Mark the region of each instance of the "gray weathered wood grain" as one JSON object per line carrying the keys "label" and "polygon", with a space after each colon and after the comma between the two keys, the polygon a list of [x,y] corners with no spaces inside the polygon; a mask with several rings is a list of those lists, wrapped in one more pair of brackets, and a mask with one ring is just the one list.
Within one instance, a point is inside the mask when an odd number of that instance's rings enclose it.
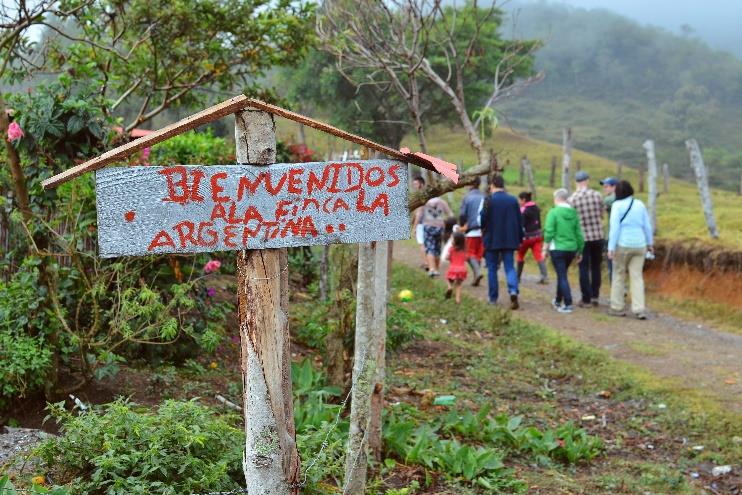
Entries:
{"label": "gray weathered wood grain", "polygon": [[[297,164],[277,164],[266,167],[239,165],[164,167],[147,166],[105,168],[96,172],[99,243],[100,257],[271,248],[319,244],[368,242],[378,240],[397,240],[409,237],[407,198],[407,172],[405,164],[388,159],[344,163],[324,162]],[[169,196],[167,175],[179,181],[182,171],[188,174],[187,186],[192,188],[194,176],[202,174],[196,196],[181,202],[169,201],[168,198],[180,199],[183,188],[181,184],[174,186],[175,196]],[[310,173],[321,181],[327,177],[324,187],[314,187],[308,192]],[[260,183],[253,191],[243,187],[243,197],[237,198],[241,182]],[[251,207],[264,221],[252,217],[245,225],[246,213]],[[367,210],[376,199],[377,205],[372,212]],[[212,188],[212,182],[222,189],[221,193]],[[268,187],[278,190],[272,195]],[[285,206],[277,213],[278,205]],[[162,242],[152,243],[157,238]]]}

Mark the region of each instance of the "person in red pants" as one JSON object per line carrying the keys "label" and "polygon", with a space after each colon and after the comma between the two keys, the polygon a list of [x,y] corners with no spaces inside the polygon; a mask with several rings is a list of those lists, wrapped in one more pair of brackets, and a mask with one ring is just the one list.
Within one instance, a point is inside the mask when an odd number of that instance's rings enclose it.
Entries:
{"label": "person in red pants", "polygon": [[517,252],[517,268],[518,280],[520,281],[525,263],[525,256],[530,249],[539,267],[540,275],[539,284],[547,284],[547,270],[543,252],[543,235],[541,223],[541,213],[539,208],[536,203],[532,201],[532,193],[523,191],[519,195],[519,200],[525,233],[524,238]]}

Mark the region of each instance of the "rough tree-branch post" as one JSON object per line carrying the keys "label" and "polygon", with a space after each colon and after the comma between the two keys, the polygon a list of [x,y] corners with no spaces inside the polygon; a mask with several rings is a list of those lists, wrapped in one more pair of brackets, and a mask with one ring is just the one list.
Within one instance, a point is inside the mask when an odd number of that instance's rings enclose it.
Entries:
{"label": "rough tree-branch post", "polygon": [[710,189],[708,184],[707,169],[704,162],[698,142],[694,139],[690,139],[686,141],[686,146],[689,153],[690,160],[690,164],[694,171],[702,203],[703,210],[710,236],[715,239],[719,237],[719,232],[717,228],[713,211],[713,204]]}
{"label": "rough tree-branch post", "polygon": [[521,162],[521,166],[527,179],[528,183],[529,190],[531,194],[534,201],[536,198],[536,189],[534,177],[533,170],[532,166],[527,156],[524,155]]}
{"label": "rough tree-branch post", "polygon": [[571,187],[570,168],[572,153],[572,129],[568,127],[563,129],[563,151],[562,174],[562,182],[561,187],[565,189],[570,193],[572,189]]}
{"label": "rough tree-branch post", "polygon": [[670,181],[669,172],[669,167],[668,163],[664,163],[662,168],[663,176],[663,193],[666,194],[669,192],[669,179]]}
{"label": "rough tree-branch post", "polygon": [[655,145],[653,140],[647,140],[643,145],[646,151],[647,158],[648,178],[649,182],[648,187],[649,194],[648,199],[648,208],[653,230],[656,234],[657,228],[657,204],[657,180],[658,170],[655,152]]}
{"label": "rough tree-branch post", "polygon": [[[42,182],[45,188],[54,187],[95,169],[100,257],[110,257],[238,250],[238,313],[241,338],[246,440],[244,467],[248,493],[262,495],[290,495],[300,489],[300,463],[295,441],[288,327],[288,261],[285,247],[338,243],[362,243],[362,249],[372,249],[376,242],[409,237],[407,185],[407,171],[403,162],[412,162],[458,181],[455,166],[432,157],[392,149],[262,101],[237,96],[67,170]],[[230,114],[236,114],[235,135],[239,165],[104,167],[139,150]],[[326,162],[274,165],[276,150],[274,113],[402,160],[370,160],[344,163]],[[384,348],[360,342],[355,350],[377,361]],[[385,304],[387,264],[382,258],[381,283]],[[371,313],[379,300],[364,299]],[[372,388],[383,375],[368,376]],[[365,284],[375,291],[373,277]],[[366,318],[365,325],[374,325],[373,319]],[[374,256],[367,258],[373,268]],[[376,312],[382,317],[385,307]]]}

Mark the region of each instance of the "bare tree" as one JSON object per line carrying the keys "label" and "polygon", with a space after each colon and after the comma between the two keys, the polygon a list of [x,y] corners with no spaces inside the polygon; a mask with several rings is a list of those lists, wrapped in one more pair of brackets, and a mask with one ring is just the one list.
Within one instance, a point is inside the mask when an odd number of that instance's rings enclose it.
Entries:
{"label": "bare tree", "polygon": [[415,124],[417,137],[424,152],[427,148],[421,109],[420,79],[424,78],[438,90],[437,96],[442,97],[452,105],[473,149],[477,152],[480,173],[486,173],[489,168],[489,154],[482,141],[479,130],[487,114],[484,110],[493,108],[498,101],[515,94],[525,86],[541,78],[542,74],[520,77],[529,72],[530,55],[538,48],[539,43],[517,41],[503,42],[502,53],[493,69],[491,94],[484,98],[479,117],[473,120],[468,114],[466,90],[473,73],[481,61],[481,45],[493,35],[488,29],[500,13],[494,1],[490,7],[482,8],[475,2],[464,8],[445,7],[441,0],[393,0],[389,1],[329,0],[323,3],[317,30],[324,48],[335,53],[340,70],[363,68],[369,70],[369,84],[391,84],[406,101]]}

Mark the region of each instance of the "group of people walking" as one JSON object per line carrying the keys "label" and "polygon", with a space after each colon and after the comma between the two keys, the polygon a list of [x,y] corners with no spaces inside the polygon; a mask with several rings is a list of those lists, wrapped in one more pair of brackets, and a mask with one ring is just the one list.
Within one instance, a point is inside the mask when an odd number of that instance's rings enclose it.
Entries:
{"label": "group of people walking", "polygon": [[[467,263],[472,274],[472,285],[477,286],[483,278],[482,261],[487,265],[489,302],[494,305],[499,297],[498,270],[503,266],[511,310],[519,309],[519,287],[528,252],[532,253],[539,270],[538,283],[548,283],[546,257],[550,258],[556,278],[556,293],[552,303],[555,310],[561,313],[573,313],[574,303],[568,277],[568,269],[575,261],[579,268],[580,296],[577,307],[599,307],[603,257],[607,257],[609,278],[611,282],[609,315],[625,316],[626,278],[630,279],[631,311],[638,319],[646,319],[643,277],[644,260],[653,257],[653,230],[646,207],[636,198],[630,182],[609,177],[600,181],[604,194],[590,188],[590,175],[582,170],[575,175],[576,188],[573,194],[562,188],[553,192],[553,206],[548,212],[542,226],[541,213],[530,192],[521,192],[517,198],[507,192],[502,175],[491,176],[487,195],[480,189],[481,181],[477,178],[463,199],[457,219],[443,198],[433,198],[414,213],[413,229],[425,261],[424,266],[431,277],[439,276],[441,259],[449,260],[449,267],[445,275],[448,285],[446,296],[460,302],[461,286],[468,276]],[[421,189],[425,184],[421,176],[413,180],[413,187]],[[608,218],[607,240],[604,220]]]}

